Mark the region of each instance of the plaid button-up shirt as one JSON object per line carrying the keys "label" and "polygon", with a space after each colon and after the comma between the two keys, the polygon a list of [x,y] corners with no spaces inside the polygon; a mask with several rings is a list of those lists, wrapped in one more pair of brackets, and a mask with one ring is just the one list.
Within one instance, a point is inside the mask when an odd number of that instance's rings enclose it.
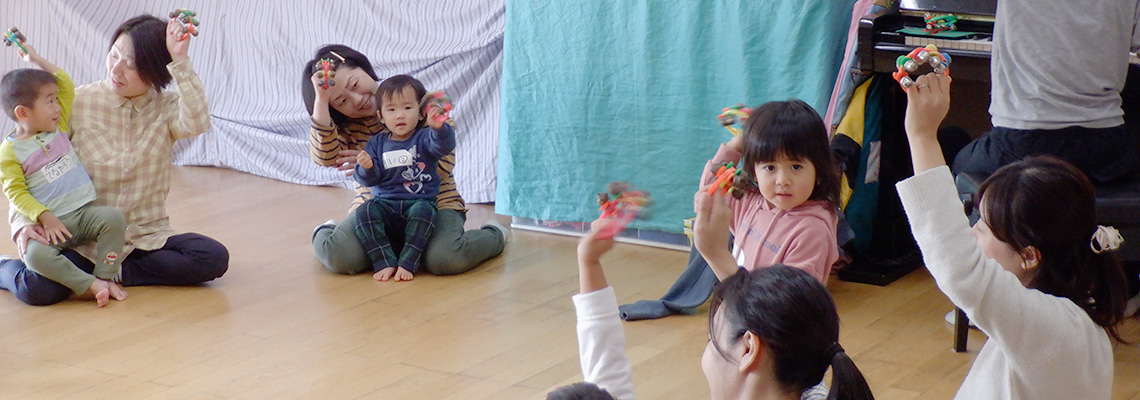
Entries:
{"label": "plaid button-up shirt", "polygon": [[[77,88],[73,114],[71,120],[72,143],[92,178],[96,192],[96,205],[116,207],[124,213],[127,222],[126,241],[121,257],[126,257],[133,249],[154,250],[162,247],[170,236],[177,234],[170,226],[165,202],[170,190],[172,151],[175,140],[196,136],[211,129],[210,117],[203,84],[192,68],[190,60],[167,66],[179,91],[156,91],[152,89],[142,96],[130,99],[117,95],[110,90],[108,81],[99,81]],[[12,218],[13,237],[20,228],[35,223],[19,215]],[[78,250],[92,260],[91,246],[81,246]]]}

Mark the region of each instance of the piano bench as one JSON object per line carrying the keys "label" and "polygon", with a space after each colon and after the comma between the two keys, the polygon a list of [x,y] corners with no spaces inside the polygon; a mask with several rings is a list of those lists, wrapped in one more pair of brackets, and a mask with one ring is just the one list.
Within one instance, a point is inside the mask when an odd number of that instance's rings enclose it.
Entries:
{"label": "piano bench", "polygon": [[[1126,240],[1116,251],[1121,260],[1125,270],[1130,276],[1129,281],[1135,285],[1135,277],[1140,270],[1140,175],[1128,181],[1104,185],[1093,185],[1096,192],[1097,224],[1115,227]],[[969,217],[972,224],[978,219],[976,193],[987,176],[979,173],[960,173],[955,178],[955,184],[966,213]],[[954,351],[965,352],[969,321],[965,313],[958,308],[955,313],[955,328]],[[1130,289],[1131,296],[1135,294],[1137,288]]]}

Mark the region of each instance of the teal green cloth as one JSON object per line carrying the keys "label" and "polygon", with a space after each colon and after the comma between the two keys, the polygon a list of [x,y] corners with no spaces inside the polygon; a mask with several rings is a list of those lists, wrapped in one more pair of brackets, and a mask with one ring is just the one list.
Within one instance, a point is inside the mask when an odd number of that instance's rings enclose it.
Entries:
{"label": "teal green cloth", "polygon": [[595,197],[609,181],[624,180],[652,193],[651,217],[631,225],[638,228],[681,233],[682,219],[693,215],[692,201],[704,164],[731,135],[715,119],[721,108],[742,102],[752,106],[767,101],[800,98],[824,114],[842,56],[853,0],[747,1],[627,0],[537,1],[507,1],[504,47],[496,211],[502,214],[546,220],[589,221],[599,216]]}

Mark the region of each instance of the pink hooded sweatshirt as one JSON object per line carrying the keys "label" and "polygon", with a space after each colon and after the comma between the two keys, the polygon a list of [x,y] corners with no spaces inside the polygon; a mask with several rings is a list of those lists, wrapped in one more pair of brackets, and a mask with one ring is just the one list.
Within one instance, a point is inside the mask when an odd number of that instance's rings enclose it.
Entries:
{"label": "pink hooded sweatshirt", "polygon": [[[735,238],[736,255],[746,269],[751,270],[779,263],[799,268],[808,272],[822,283],[826,283],[832,266],[838,260],[838,248],[836,234],[837,216],[825,202],[812,200],[790,210],[782,210],[775,207],[758,192],[746,193],[740,200],[727,196],[729,207],[734,211],[730,229]],[[723,143],[714,158],[708,162],[701,178],[701,187],[710,184],[715,180],[711,167],[725,161],[740,163],[741,153],[728,149]]]}

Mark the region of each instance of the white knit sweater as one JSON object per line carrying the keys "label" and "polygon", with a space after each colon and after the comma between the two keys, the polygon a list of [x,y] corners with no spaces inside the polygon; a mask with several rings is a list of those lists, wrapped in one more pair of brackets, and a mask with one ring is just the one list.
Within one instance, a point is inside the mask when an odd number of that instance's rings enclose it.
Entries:
{"label": "white knit sweater", "polygon": [[972,234],[958,198],[949,169],[944,166],[924,172],[897,184],[898,191],[926,265],[939,287],[953,303],[964,310],[989,339],[982,348],[955,399],[1037,399],[1110,399],[1113,373],[1113,354],[1110,340],[1105,330],[1093,322],[1085,311],[1069,300],[1023,287],[1016,277],[984,254]]}

